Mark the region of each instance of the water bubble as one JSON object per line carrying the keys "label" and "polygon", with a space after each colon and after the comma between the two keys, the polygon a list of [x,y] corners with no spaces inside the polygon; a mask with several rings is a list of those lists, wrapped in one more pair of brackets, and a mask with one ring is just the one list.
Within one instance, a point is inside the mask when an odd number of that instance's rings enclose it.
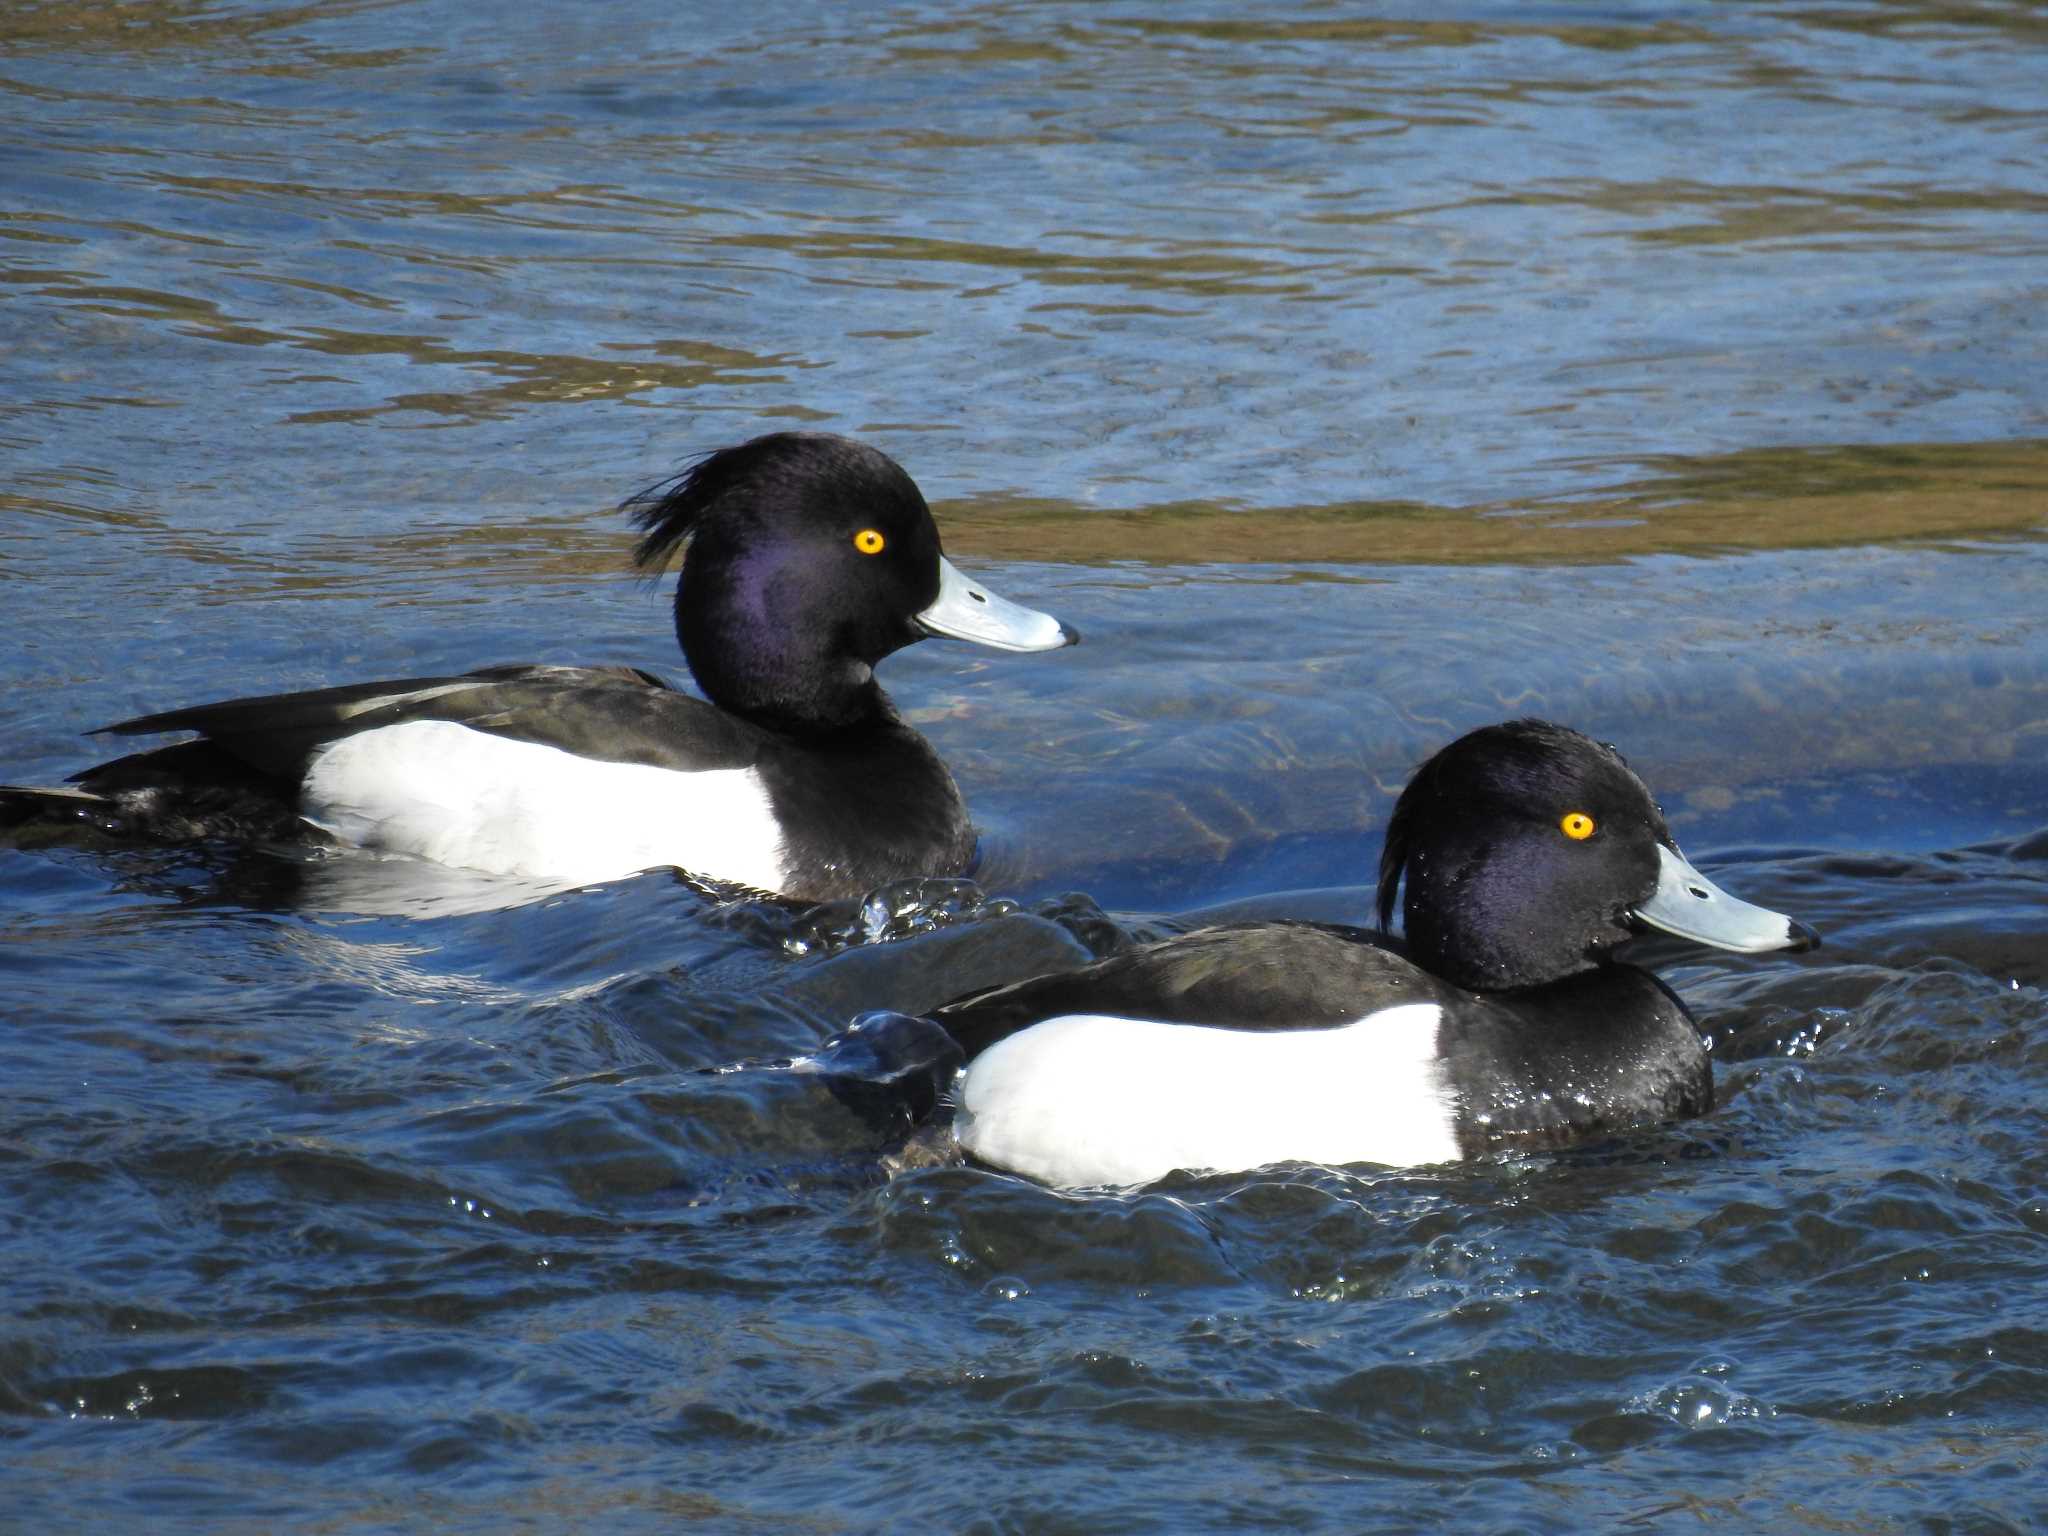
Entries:
{"label": "water bubble", "polygon": [[883,943],[962,923],[1004,916],[1020,910],[1017,902],[1008,898],[988,898],[974,882],[965,879],[921,878],[892,883],[873,890],[857,901],[824,902],[802,913],[780,943],[784,953],[793,958],[806,958],[860,945]]}
{"label": "water bubble", "polygon": [[1776,1417],[1776,1410],[1716,1378],[1704,1375],[1694,1375],[1633,1397],[1622,1407],[1624,1412],[1662,1418],[1683,1429],[1692,1430]]}

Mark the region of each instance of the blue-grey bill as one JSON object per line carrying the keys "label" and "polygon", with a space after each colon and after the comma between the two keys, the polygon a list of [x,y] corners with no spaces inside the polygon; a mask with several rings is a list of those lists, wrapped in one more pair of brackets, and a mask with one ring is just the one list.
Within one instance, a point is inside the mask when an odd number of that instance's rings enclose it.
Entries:
{"label": "blue-grey bill", "polygon": [[1645,923],[1673,935],[1720,948],[1742,952],[1811,949],[1820,942],[1815,932],[1785,915],[1739,900],[1713,884],[1674,848],[1659,845],[1660,866],[1658,884],[1652,896],[1634,909],[1635,916]]}
{"label": "blue-grey bill", "polygon": [[942,556],[939,561],[940,589],[936,600],[916,617],[918,624],[930,633],[1016,652],[1046,651],[1078,642],[1078,634],[1053,616],[1007,600],[967,576]]}

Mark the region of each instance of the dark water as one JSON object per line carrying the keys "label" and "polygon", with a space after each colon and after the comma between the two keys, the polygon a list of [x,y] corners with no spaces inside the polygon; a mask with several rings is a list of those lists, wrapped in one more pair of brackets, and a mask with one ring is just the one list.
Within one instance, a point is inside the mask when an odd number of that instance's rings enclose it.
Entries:
{"label": "dark water", "polygon": [[[962,563],[1083,630],[1082,648],[1031,659],[926,644],[888,663],[888,685],[952,763],[986,833],[978,877],[811,912],[711,902],[665,875],[528,901],[366,859],[0,849],[0,1527],[106,1529],[2031,1531],[2048,1519],[2048,297],[2048,16],[2029,5],[1473,7],[1400,16],[1333,6],[533,7],[45,3],[0,13],[0,779],[50,781],[91,758],[90,726],[220,694],[537,659],[673,664],[662,598],[625,578],[617,500],[694,451],[792,422],[871,436],[920,478]],[[1704,1120],[1581,1152],[1418,1171],[1292,1168],[1081,1198],[958,1166],[884,1178],[871,1132],[802,1076],[696,1069],[802,1050],[864,1008],[912,1008],[1228,911],[1358,918],[1390,796],[1421,755],[1471,724],[1531,712],[1621,744],[1715,878],[1824,931],[1815,955],[1752,959],[1650,950],[1711,1031],[1724,1104]]]}

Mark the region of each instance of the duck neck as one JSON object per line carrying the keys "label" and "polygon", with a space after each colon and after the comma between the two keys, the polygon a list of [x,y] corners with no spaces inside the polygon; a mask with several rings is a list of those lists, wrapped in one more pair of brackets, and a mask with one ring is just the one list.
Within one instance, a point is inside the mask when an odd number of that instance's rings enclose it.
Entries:
{"label": "duck neck", "polygon": [[1426,883],[1418,897],[1411,870],[1410,895],[1404,906],[1404,936],[1410,954],[1426,971],[1469,991],[1487,993],[1548,985],[1601,969],[1603,954],[1584,947],[1578,935],[1556,932],[1535,913],[1512,917],[1488,910],[1473,886],[1470,906],[1446,899],[1432,899]]}
{"label": "duck neck", "polygon": [[1446,1062],[1454,1088],[1471,1113],[1460,1139],[1469,1157],[1508,1147],[1558,1147],[1706,1113],[1713,1105],[1712,1062],[1690,1015],[1673,992],[1648,971],[1616,962],[1548,984],[1494,994],[1491,1007],[1455,1024]]}
{"label": "duck neck", "polygon": [[762,614],[733,605],[685,603],[679,591],[676,614],[677,635],[690,672],[707,699],[728,712],[785,734],[807,737],[832,734],[897,720],[895,711],[874,676],[872,663],[850,652],[827,626],[770,624]]}

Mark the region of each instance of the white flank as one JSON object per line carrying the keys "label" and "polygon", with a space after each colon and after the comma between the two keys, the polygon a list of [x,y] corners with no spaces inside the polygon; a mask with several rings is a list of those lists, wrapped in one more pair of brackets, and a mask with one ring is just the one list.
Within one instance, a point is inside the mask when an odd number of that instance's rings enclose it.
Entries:
{"label": "white flank", "polygon": [[959,1144],[981,1160],[1060,1187],[1120,1186],[1147,1183],[1177,1169],[1239,1171],[1285,1161],[1410,1166],[1458,1159],[1454,1103],[1436,1054],[1439,1006],[1414,1004],[1388,1008],[1330,1029],[1242,1031],[1092,1015],[1063,1016],[1039,1023],[993,1046],[971,1062],[957,1088]]}
{"label": "white flank", "polygon": [[353,734],[320,751],[308,765],[301,812],[307,820],[347,842],[497,875],[596,883],[663,866],[775,892],[785,879],[780,840],[765,787],[752,769],[726,769],[692,773],[586,759],[556,748],[498,737],[453,722],[419,721]]}

